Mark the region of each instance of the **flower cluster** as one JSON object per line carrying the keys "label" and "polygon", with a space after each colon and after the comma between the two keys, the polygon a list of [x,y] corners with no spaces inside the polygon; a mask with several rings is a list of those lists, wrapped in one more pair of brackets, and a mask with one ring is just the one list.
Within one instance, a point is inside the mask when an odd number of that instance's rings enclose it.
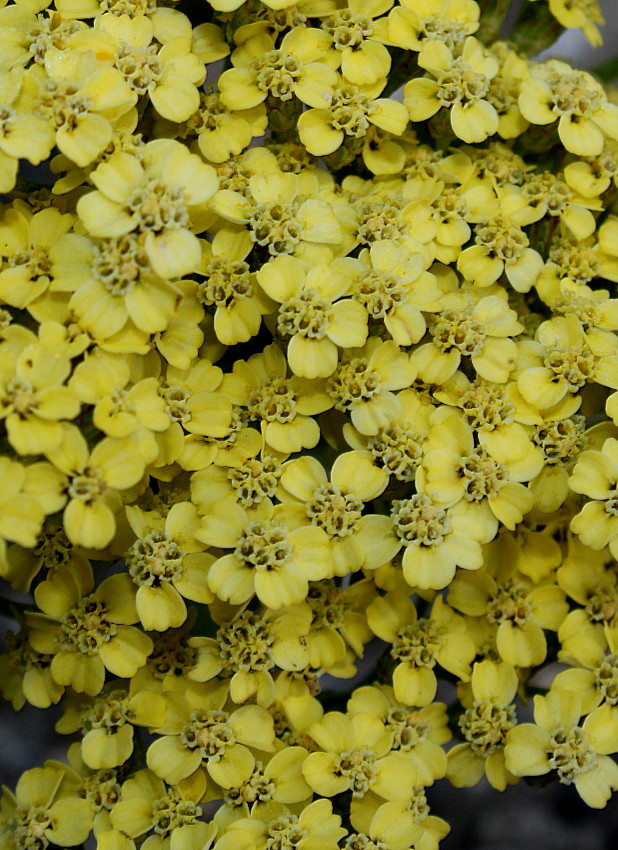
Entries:
{"label": "flower cluster", "polygon": [[[596,44],[602,19],[595,0],[529,2],[508,42],[495,40],[509,4],[454,0],[212,0],[201,4],[147,0],[15,0],[0,7],[0,575],[15,591],[3,610],[17,623],[0,658],[0,688],[13,707],[62,708],[56,731],[72,737],[66,763],[52,760],[26,771],[0,802],[1,850],[78,846],[92,833],[98,850],[434,850],[450,828],[427,804],[435,780],[469,788],[485,777],[496,790],[540,774],[574,787],[589,807],[604,807],[618,781],[618,513],[618,242],[618,103],[596,77],[557,60],[532,60],[563,26],[578,26]],[[374,637],[385,647],[374,669],[361,660]],[[534,723],[520,710],[534,678]],[[366,685],[345,689],[361,669]]]}

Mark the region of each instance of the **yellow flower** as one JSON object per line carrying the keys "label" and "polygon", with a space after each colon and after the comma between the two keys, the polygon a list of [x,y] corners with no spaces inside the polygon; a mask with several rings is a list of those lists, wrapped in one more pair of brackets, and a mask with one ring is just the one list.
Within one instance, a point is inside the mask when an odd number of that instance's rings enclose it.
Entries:
{"label": "yellow flower", "polygon": [[486,568],[475,572],[459,573],[449,587],[448,602],[455,608],[468,616],[487,618],[495,637],[498,654],[503,661],[514,667],[532,667],[542,664],[547,655],[547,643],[544,630],[558,631],[568,612],[568,606],[564,593],[550,577],[536,585],[526,575],[516,571],[515,565],[506,559],[499,539],[486,548]]}
{"label": "yellow flower", "polygon": [[469,36],[464,43],[461,55],[456,57],[444,42],[432,41],[426,45],[419,56],[419,65],[429,71],[432,76],[410,80],[404,87],[404,103],[409,112],[412,122],[420,122],[432,117],[443,107],[450,109],[450,122],[454,134],[467,143],[483,142],[497,131],[500,120],[495,109],[487,99],[491,79],[497,74],[499,67],[497,60],[486,51],[478,40]]}
{"label": "yellow flower", "polygon": [[119,491],[127,490],[136,485],[141,478],[147,465],[156,455],[156,444],[151,432],[143,430],[125,438],[104,438],[90,451],[85,439],[77,427],[65,424],[60,445],[48,453],[48,457],[56,468],[66,476],[66,491],[69,501],[64,510],[63,521],[68,538],[73,544],[89,548],[102,549],[112,541],[116,532],[115,510],[119,507]]}
{"label": "yellow flower", "polygon": [[398,543],[392,534],[388,517],[375,514],[363,514],[365,503],[379,496],[387,486],[388,474],[373,465],[368,452],[353,451],[340,454],[333,463],[329,482],[327,472],[316,459],[308,456],[290,461],[283,465],[278,497],[282,504],[275,508],[274,516],[281,519],[289,528],[316,527],[323,530],[328,538],[331,575],[344,576],[363,567],[370,569],[378,567],[392,558],[398,547]]}
{"label": "yellow flower", "polygon": [[[2,482],[2,490],[0,496],[0,567],[4,576],[6,569],[6,540],[13,541],[25,547],[34,547],[37,543],[37,537],[42,527],[45,515],[45,509],[34,493],[30,493],[29,471],[32,467],[25,467],[20,463],[3,455],[0,459],[0,478]],[[50,511],[58,510],[62,503]]]}
{"label": "yellow flower", "polygon": [[598,0],[548,0],[550,10],[554,16],[564,27],[581,29],[588,40],[595,47],[599,47],[603,42],[602,36],[596,24],[603,25],[605,21],[598,4]]}
{"label": "yellow flower", "polygon": [[310,380],[295,376],[287,377],[287,360],[278,345],[270,344],[261,353],[253,354],[248,361],[236,360],[233,367],[233,373],[225,376],[220,391],[235,404],[246,407],[251,420],[259,422],[263,436],[268,446],[285,456],[317,445],[321,434],[318,424],[312,417],[333,407],[333,402],[327,392],[327,383],[325,379]]}
{"label": "yellow flower", "polygon": [[594,449],[583,452],[569,480],[569,485],[574,492],[586,495],[590,500],[571,521],[571,530],[580,537],[582,543],[594,549],[601,549],[608,545],[612,554],[618,551],[618,512],[616,506],[618,475],[618,440],[611,438],[605,441],[601,450]]}
{"label": "yellow flower", "polygon": [[91,178],[97,189],[82,196],[77,203],[77,212],[87,231],[94,236],[107,237],[120,237],[137,230],[139,234],[144,234],[144,248],[153,271],[161,278],[179,277],[198,268],[201,257],[200,242],[192,231],[196,226],[199,232],[199,213],[217,190],[218,182],[214,169],[189,152],[185,146],[175,140],[160,139],[147,143],[139,158],[123,152],[116,153],[92,172]]}
{"label": "yellow flower", "polygon": [[277,842],[284,846],[293,846],[299,850],[311,850],[315,847],[319,847],[323,850],[338,850],[340,840],[348,833],[341,825],[341,817],[332,813],[332,805],[329,800],[319,799],[302,808],[299,815],[292,814],[286,806],[276,803],[260,808],[249,818],[232,821],[214,846],[213,850],[250,850],[256,847],[267,847],[269,842]]}
{"label": "yellow flower", "polygon": [[558,134],[566,150],[580,156],[598,156],[603,150],[606,136],[618,141],[618,106],[607,101],[604,89],[591,75],[581,71],[574,71],[567,63],[555,60],[531,66],[531,76],[522,82],[519,100],[519,107],[524,117],[533,124],[544,125],[552,123],[558,119]]}
{"label": "yellow flower", "polygon": [[584,612],[577,608],[567,616],[560,629],[558,635],[562,648],[559,654],[560,660],[571,667],[556,674],[551,686],[551,690],[564,690],[580,696],[582,705],[582,713],[587,714],[601,704],[612,706],[612,714],[617,714],[618,696],[618,628],[589,622]]}
{"label": "yellow flower", "polygon": [[402,751],[392,752],[394,733],[375,715],[363,712],[349,716],[336,710],[324,715],[320,720],[309,727],[309,733],[321,750],[310,753],[303,764],[303,773],[307,782],[315,792],[325,797],[331,797],[349,790],[354,798],[362,798],[369,790],[387,800],[403,801],[407,794],[409,785],[415,783],[417,771],[413,760]]}
{"label": "yellow flower", "polygon": [[275,700],[275,684],[271,671],[275,666],[282,670],[301,671],[309,665],[310,651],[305,643],[311,620],[311,610],[304,602],[277,613],[266,611],[261,617],[249,611],[240,612],[231,622],[222,624],[214,638],[190,638],[189,645],[198,651],[195,665],[188,673],[189,679],[199,682],[207,681],[222,673],[230,678],[230,697],[237,705],[254,698],[258,705],[268,708]]}
{"label": "yellow flower", "polygon": [[221,100],[220,94],[215,91],[200,95],[200,105],[196,113],[189,119],[188,126],[196,132],[199,149],[207,160],[214,163],[225,163],[233,156],[239,155],[250,143],[252,138],[262,136],[266,129],[268,121],[267,111],[263,103],[251,109],[234,111],[227,108]]}
{"label": "yellow flower", "polygon": [[51,285],[52,291],[62,273],[58,263],[62,251],[63,237],[72,226],[75,219],[71,214],[62,214],[54,206],[35,212],[24,202],[16,201],[9,207],[5,208],[0,226],[0,253],[8,262],[0,272],[0,297],[5,303],[23,310],[42,295]]}
{"label": "yellow flower", "polygon": [[373,38],[374,30],[374,18],[390,9],[393,4],[392,0],[370,0],[349,0],[347,9],[335,11],[322,20],[321,27],[332,36],[331,52],[326,57],[327,64],[336,63],[334,66],[340,69],[344,79],[358,86],[370,86],[387,77],[391,67],[391,57],[385,46]]}
{"label": "yellow flower", "polygon": [[483,542],[491,540],[498,528],[498,520],[512,531],[533,505],[533,494],[523,483],[536,476],[542,467],[543,459],[539,448],[532,446],[523,428],[515,424],[502,432],[482,430],[478,435],[479,445],[475,447],[474,432],[456,412],[448,408],[438,410],[433,418],[434,426],[425,445],[425,455],[422,465],[423,476],[417,482],[421,491],[438,505],[445,507],[461,504],[461,514],[476,525],[476,537]]}
{"label": "yellow flower", "polygon": [[358,261],[349,257],[336,259],[329,263],[314,265],[306,271],[300,260],[289,256],[279,256],[263,266],[256,275],[259,284],[269,297],[280,304],[277,320],[277,331],[287,342],[287,360],[293,373],[304,378],[328,378],[337,367],[339,349],[362,347],[366,340],[368,316],[365,308],[353,298],[347,298],[355,281],[362,273],[362,267]]}
{"label": "yellow flower", "polygon": [[6,787],[0,806],[0,840],[5,850],[16,850],[37,843],[46,848],[50,844],[72,847],[82,844],[88,837],[93,823],[93,816],[90,804],[73,793],[70,785],[63,782],[70,769],[63,765],[58,767],[35,768],[24,772],[17,783],[15,795]]}
{"label": "yellow flower", "polygon": [[65,690],[63,686],[55,682],[51,674],[50,665],[53,656],[36,652],[29,644],[26,629],[16,633],[8,631],[5,638],[5,651],[0,657],[0,675],[1,689],[4,699],[10,701],[15,711],[19,711],[27,702],[39,708],[47,708],[59,702]]}
{"label": "yellow flower", "polygon": [[25,347],[17,357],[8,351],[0,351],[0,420],[4,420],[10,445],[21,455],[39,455],[57,449],[63,437],[63,429],[60,420],[76,418],[80,410],[79,400],[74,391],[64,384],[72,368],[70,360],[37,343]]}
{"label": "yellow flower", "polygon": [[177,123],[187,120],[199,107],[200,99],[198,87],[204,82],[206,70],[202,61],[192,52],[191,36],[184,33],[165,41],[162,47],[153,42],[155,31],[152,19],[146,16],[132,18],[107,12],[97,17],[96,28],[78,33],[69,40],[69,49],[75,50],[86,49],[94,50],[99,61],[108,63],[117,69],[134,92],[141,97],[146,95],[158,113],[164,118]]}
{"label": "yellow flower", "polygon": [[424,335],[426,328],[424,313],[434,313],[440,310],[442,294],[431,272],[426,271],[427,261],[426,251],[419,245],[419,251],[413,251],[409,247],[384,240],[373,243],[370,248],[362,250],[358,258],[364,265],[364,271],[358,278],[352,291],[354,295],[367,310],[371,320],[382,322],[396,344],[403,346],[409,346],[419,341]]}
{"label": "yellow flower", "polygon": [[527,292],[534,286],[544,266],[543,259],[539,253],[530,247],[528,238],[521,228],[514,226],[500,218],[476,227],[475,240],[477,244],[462,251],[457,260],[457,267],[465,279],[477,286],[485,287],[497,282],[504,272],[512,287],[519,292]]}
{"label": "yellow flower", "polygon": [[139,619],[146,630],[164,631],[170,628],[178,628],[185,622],[187,611],[183,597],[204,604],[210,604],[215,598],[207,583],[208,571],[216,556],[204,553],[205,546],[194,537],[201,524],[195,506],[188,502],[176,502],[164,519],[156,520],[136,506],[127,507],[128,520],[137,538],[126,553],[125,560],[129,575],[138,587],[135,603]]}
{"label": "yellow flower", "polygon": [[333,153],[346,141],[346,137],[352,140],[352,150],[355,151],[354,142],[362,140],[371,124],[398,137],[404,133],[409,120],[406,107],[397,101],[387,98],[372,98],[359,86],[344,81],[336,86],[332,92],[326,92],[319,107],[310,109],[302,113],[298,120],[298,129],[300,140],[309,152],[316,156],[325,156]]}
{"label": "yellow flower", "polygon": [[216,824],[201,821],[203,809],[198,805],[199,799],[191,795],[195,789],[181,785],[167,785],[150,770],[146,769],[135,773],[123,783],[120,798],[110,813],[110,823],[117,832],[134,840],[144,839],[147,847],[159,850],[170,850],[171,846],[189,850],[201,850],[209,847],[216,833]]}
{"label": "yellow flower", "polygon": [[51,662],[51,674],[58,684],[72,687],[74,691],[94,696],[100,692],[104,683],[106,670],[119,677],[130,678],[145,661],[153,647],[152,639],[130,624],[139,622],[135,606],[135,589],[127,574],[112,576],[104,580],[94,592],[90,593],[92,585],[81,588],[66,575],[63,582],[59,583],[49,603],[42,603],[42,613],[28,613],[26,619],[31,647],[38,652],[54,656]]}
{"label": "yellow flower", "polygon": [[255,173],[248,177],[242,191],[224,187],[216,194],[211,203],[211,209],[225,220],[237,225],[248,224],[253,243],[267,249],[271,256],[291,254],[311,263],[329,262],[344,241],[344,233],[332,203],[319,197],[320,187],[317,175],[307,172],[301,176],[294,173],[272,171],[268,173]]}
{"label": "yellow flower", "polygon": [[281,101],[281,110],[285,110],[285,104],[292,100],[290,107],[293,111],[296,98],[308,105],[319,108],[325,104],[324,96],[332,92],[338,80],[337,72],[324,63],[331,40],[328,33],[314,28],[295,28],[287,32],[277,49],[272,38],[264,32],[250,38],[234,51],[231,57],[234,67],[224,72],[218,82],[222,103],[233,111],[250,109],[265,101],[269,97]]}
{"label": "yellow flower", "polygon": [[[569,613],[565,621],[564,627],[573,620],[580,624],[587,623],[606,625],[611,628],[618,624],[618,576],[614,570],[611,553],[605,548],[598,549],[585,546],[579,538],[569,534],[567,554],[556,574],[558,584],[580,607]],[[570,644],[562,642],[565,650],[570,652]],[[584,562],[587,569],[581,569]]]}
{"label": "yellow flower", "polygon": [[618,716],[613,714],[608,704],[592,711],[580,726],[581,704],[578,696],[564,691],[554,691],[544,697],[534,696],[534,724],[527,723],[517,726],[508,733],[505,752],[507,769],[516,776],[541,776],[555,769],[560,783],[573,785],[586,804],[593,808],[604,808],[613,790],[618,789],[618,766],[608,755],[616,751],[618,739]]}
{"label": "yellow flower", "polygon": [[431,499],[420,492],[408,498],[393,500],[391,516],[393,529],[400,545],[405,547],[402,559],[403,576],[410,587],[424,589],[442,589],[452,581],[457,567],[474,570],[483,566],[482,542],[486,542],[487,532],[472,523],[469,512],[458,505],[448,509],[432,503]]}
{"label": "yellow flower", "polygon": [[352,716],[361,713],[367,713],[379,717],[389,730],[394,731],[393,751],[403,753],[412,760],[417,770],[418,784],[428,786],[445,775],[447,766],[446,755],[441,745],[446,743],[451,739],[445,705],[437,701],[420,709],[413,709],[396,699],[392,687],[382,685],[378,686],[365,686],[355,689],[347,705],[348,713]]}
{"label": "yellow flower", "polygon": [[422,458],[422,446],[431,429],[430,420],[434,407],[430,401],[414,389],[404,389],[396,395],[402,410],[372,437],[365,437],[347,422],[343,428],[343,435],[346,441],[353,449],[370,451],[373,457],[373,462],[378,468],[383,469],[396,481],[409,483],[415,480],[415,475]]}
{"label": "yellow flower", "polygon": [[88,356],[75,367],[68,385],[82,403],[93,405],[93,424],[109,437],[123,438],[144,430],[158,432],[166,430],[170,424],[163,399],[158,392],[159,384],[155,376],[132,382],[131,365],[135,367],[126,356],[107,354],[99,350]]}
{"label": "yellow flower", "polygon": [[439,312],[433,317],[429,328],[432,338],[431,342],[421,344],[411,355],[411,361],[418,371],[418,377],[427,383],[443,384],[454,375],[463,357],[469,357],[473,367],[480,377],[496,383],[506,383],[516,363],[517,345],[512,338],[523,330],[514,310],[509,307],[503,289],[491,294],[476,297],[465,291],[449,291],[443,296]]}
{"label": "yellow flower", "polygon": [[457,47],[468,37],[479,29],[479,5],[473,0],[403,0],[400,5],[395,7],[388,16],[388,42],[405,49],[422,52],[426,46],[430,47],[434,41],[443,42],[451,50]]}
{"label": "yellow flower", "polygon": [[174,696],[174,711],[162,728],[162,736],[157,738],[148,749],[146,759],[149,769],[170,784],[178,784],[198,771],[224,788],[238,786],[252,774],[256,760],[250,748],[270,752],[274,750],[273,719],[264,708],[253,705],[244,706],[228,712],[224,708],[228,687],[219,682],[202,690],[195,704],[179,695]]}
{"label": "yellow flower", "polygon": [[567,185],[561,174],[555,175],[548,171],[541,173],[532,173],[526,176],[521,186],[505,184],[499,193],[502,216],[513,223],[523,227],[541,220],[547,215],[559,219],[577,240],[585,239],[595,231],[596,222],[591,210],[600,210],[602,206],[598,198],[580,196]]}
{"label": "yellow flower", "polygon": [[78,743],[81,759],[86,766],[93,770],[122,766],[130,757],[134,749],[134,726],[156,727],[161,726],[165,718],[166,704],[165,699],[156,693],[143,690],[132,694],[122,689],[111,689],[92,700],[88,697],[69,694],[63,703],[63,715],[56,724],[56,731],[62,734],[69,734],[80,731],[83,739]]}
{"label": "yellow flower", "polygon": [[337,410],[349,413],[352,424],[364,436],[374,436],[402,412],[401,404],[393,391],[409,388],[417,373],[410,361],[410,357],[391,340],[383,341],[371,335],[363,348],[346,351],[337,369],[328,382],[328,391]]}
{"label": "yellow flower", "polygon": [[145,236],[129,233],[118,237],[96,240],[77,234],[71,234],[59,243],[56,262],[59,280],[53,288],[71,292],[70,307],[84,329],[88,330],[97,341],[101,343],[113,337],[124,329],[132,327],[145,335],[164,331],[176,315],[184,296],[179,286],[161,278],[152,269],[145,247]]}
{"label": "yellow flower", "polygon": [[519,682],[516,672],[510,665],[487,660],[475,663],[471,678],[472,699],[464,704],[466,709],[458,721],[465,743],[458,744],[449,751],[447,776],[455,787],[473,787],[486,774],[491,786],[501,791],[518,780],[505,768],[504,748],[509,730],[516,725],[515,711],[512,702],[516,694]]}
{"label": "yellow flower", "polygon": [[[0,65],[0,101],[3,117],[0,133],[0,191],[6,193],[13,190],[17,176],[20,158],[25,158],[35,166],[48,157],[54,144],[54,132],[46,119],[30,111],[27,98],[22,100],[21,95],[24,76],[23,71],[18,68],[7,70],[2,67],[3,61]],[[3,40],[2,35],[10,33],[0,18],[0,46]],[[18,7],[9,7],[9,12]],[[5,49],[1,46],[0,52]]]}
{"label": "yellow flower", "polygon": [[208,545],[234,551],[219,558],[212,564],[208,576],[209,587],[222,600],[236,605],[248,602],[254,594],[267,606],[274,609],[304,601],[308,590],[308,581],[322,579],[332,574],[329,560],[328,536],[321,528],[307,525],[289,529],[285,521],[279,521],[268,504],[258,511],[247,511],[230,499],[211,506],[207,515],[203,518],[201,528],[195,532],[196,538]]}
{"label": "yellow flower", "polygon": [[44,68],[36,64],[26,72],[29,84],[37,93],[37,114],[46,119],[55,131],[55,142],[62,154],[81,167],[87,166],[103,153],[113,136],[113,122],[119,119],[135,105],[137,97],[117,69],[100,67],[93,51],[76,51],[60,50],[50,45],[45,53]]}
{"label": "yellow flower", "polygon": [[470,665],[476,653],[475,646],[466,633],[464,620],[445,604],[441,597],[437,597],[427,618],[418,618],[416,607],[410,599],[400,592],[391,592],[381,597],[377,597],[367,610],[368,623],[376,635],[392,644],[390,654],[398,662],[393,674],[393,687],[396,700],[406,705],[424,707],[433,702],[437,688],[437,679],[434,670],[436,663],[466,682],[470,677]]}

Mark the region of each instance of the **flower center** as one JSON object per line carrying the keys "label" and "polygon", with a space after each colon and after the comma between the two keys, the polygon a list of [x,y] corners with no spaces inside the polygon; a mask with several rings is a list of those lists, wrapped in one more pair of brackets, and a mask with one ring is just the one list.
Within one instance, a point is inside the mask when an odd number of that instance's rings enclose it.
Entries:
{"label": "flower center", "polygon": [[481,322],[473,318],[468,311],[445,311],[434,321],[432,331],[433,340],[438,349],[444,352],[456,347],[464,356],[472,356],[480,354],[484,348],[487,334]]}
{"label": "flower center", "polygon": [[92,656],[97,654],[101,646],[109,641],[116,634],[116,626],[106,618],[107,610],[103,604],[92,595],[82,599],[78,605],[60,617],[61,628],[59,638],[60,644],[71,650]]}
{"label": "flower center", "polygon": [[364,14],[359,14],[347,9],[336,12],[322,23],[321,27],[332,35],[334,48],[340,51],[347,49],[356,49],[360,47],[365,39],[371,36],[373,32],[372,19]]}
{"label": "flower center", "polygon": [[213,258],[208,264],[204,272],[205,280],[199,284],[197,296],[202,303],[209,306],[214,305],[218,307],[231,307],[240,299],[251,297],[253,293],[253,285],[248,264],[243,261],[235,261],[222,258]]}
{"label": "flower center", "polygon": [[180,742],[189,749],[199,749],[203,760],[216,762],[220,760],[228,747],[236,743],[235,735],[229,723],[229,716],[228,712],[213,710],[197,709],[192,712],[190,720],[183,728],[180,734]]}
{"label": "flower center", "polygon": [[140,280],[141,275],[150,270],[149,262],[140,240],[133,233],[122,237],[106,240],[102,240],[98,243],[92,267],[93,275],[105,288],[111,295],[122,297],[129,293]]}
{"label": "flower center", "polygon": [[72,83],[56,80],[46,79],[42,85],[39,99],[38,110],[42,116],[52,123],[55,128],[72,132],[76,130],[78,125],[78,119],[89,111],[92,102],[90,97],[79,93],[79,88]]}
{"label": "flower center", "polygon": [[132,713],[128,708],[128,695],[126,691],[116,690],[106,695],[97,697],[92,705],[80,718],[82,734],[94,729],[102,728],[112,732],[125,725],[132,718]]}
{"label": "flower center", "polygon": [[443,642],[444,627],[428,619],[419,619],[416,624],[404,626],[399,632],[396,639],[393,643],[391,650],[392,657],[400,661],[407,662],[418,668],[433,668],[437,662],[435,656]]}
{"label": "flower center", "polygon": [[35,393],[31,383],[28,381],[23,381],[16,378],[9,381],[6,386],[4,395],[0,400],[0,405],[4,408],[24,418],[36,407]]}
{"label": "flower center", "polygon": [[554,112],[559,115],[570,115],[582,117],[589,116],[597,112],[602,105],[601,95],[590,88],[590,78],[587,74],[575,71],[565,74],[553,74],[546,80],[552,91],[551,102]]}
{"label": "flower center", "polygon": [[72,477],[67,490],[69,497],[83,501],[88,503],[92,503],[109,491],[109,487],[98,471],[88,467],[79,474]]}
{"label": "flower center", "polygon": [[268,624],[251,612],[246,611],[236,620],[232,623],[224,625],[219,629],[216,636],[220,647],[220,654],[226,665],[234,671],[241,670],[251,670],[255,671],[271,669],[274,665],[271,647],[274,641],[274,637]]}
{"label": "flower center", "polygon": [[468,501],[479,501],[497,494],[508,478],[505,466],[497,462],[482,448],[476,448],[469,456],[462,458],[459,469],[460,476],[464,479],[465,497]]}
{"label": "flower center", "polygon": [[128,551],[126,558],[126,562],[131,576],[137,585],[158,586],[163,582],[172,582],[181,576],[184,553],[177,543],[161,530],[152,530],[143,537],[135,541]]}
{"label": "flower center", "polygon": [[116,68],[121,72],[132,89],[139,95],[144,95],[148,92],[153,90],[161,80],[163,72],[163,65],[157,54],[157,45],[152,45],[134,49],[126,43],[121,43],[116,54]]}
{"label": "flower center", "polygon": [[274,256],[292,253],[302,238],[302,225],[296,216],[300,206],[295,202],[289,203],[277,203],[270,205],[258,202],[249,218],[249,224],[252,230],[252,237],[257,244],[264,247],[268,246],[268,252]]}
{"label": "flower center", "polygon": [[251,392],[249,397],[248,410],[251,418],[268,422],[286,422],[293,421],[296,416],[296,402],[293,391],[286,379],[274,378],[271,382]]}
{"label": "flower center", "polygon": [[171,188],[159,180],[151,179],[133,191],[127,201],[127,207],[134,216],[140,230],[158,233],[166,229],[177,229],[189,227],[190,222],[185,202],[185,194],[182,188]]}
{"label": "flower center", "polygon": [[263,460],[252,458],[245,461],[241,467],[232,467],[228,470],[227,477],[236,492],[236,499],[244,508],[252,508],[267,498],[271,498],[275,495],[281,473],[281,465],[278,461],[267,458]]}
{"label": "flower center", "polygon": [[583,345],[578,348],[568,348],[558,347],[548,352],[544,359],[545,366],[553,372],[556,379],[568,384],[568,392],[576,392],[584,386],[594,373],[594,356],[588,346]]}
{"label": "flower center", "polygon": [[458,102],[473,102],[482,99],[489,92],[489,79],[483,74],[476,72],[462,58],[455,58],[447,70],[439,74],[437,80],[440,87],[437,93],[438,98],[444,106],[450,106]]}
{"label": "flower center", "polygon": [[187,421],[191,418],[191,411],[188,403],[191,395],[187,389],[179,385],[171,385],[165,380],[160,380],[159,393],[167,403],[165,409],[172,421],[181,423]]}
{"label": "flower center", "polygon": [[291,99],[294,95],[294,87],[300,76],[302,65],[296,57],[281,50],[273,50],[253,60],[250,66],[255,76],[256,83],[260,90],[266,92],[272,96],[284,101]]}
{"label": "flower center", "polygon": [[335,401],[335,406],[338,410],[345,411],[351,409],[359,403],[369,401],[381,390],[381,378],[379,374],[370,369],[369,362],[366,358],[355,358],[349,362],[342,364],[329,380],[328,393]]}
{"label": "flower center", "polygon": [[363,503],[350,494],[344,494],[334,484],[327,484],[316,488],[311,499],[306,504],[306,514],[313,524],[324,529],[330,538],[342,538],[351,535],[357,528],[361,518],[363,507]]}
{"label": "flower center", "polygon": [[402,236],[407,235],[407,226],[401,214],[403,203],[396,198],[384,198],[377,202],[364,202],[359,205],[358,210],[359,223],[357,235],[358,241],[362,244],[368,244],[379,241],[388,240],[396,241]]}
{"label": "flower center", "polygon": [[372,318],[377,319],[383,319],[390,312],[405,304],[407,300],[406,288],[402,284],[400,278],[391,273],[380,271],[373,271],[361,279],[358,290],[356,294],[358,299],[365,307]]}
{"label": "flower center", "polygon": [[543,450],[546,462],[550,464],[562,463],[567,460],[574,460],[582,452],[588,440],[584,435],[586,424],[585,416],[577,414],[570,418],[555,422],[548,422],[536,427],[532,435],[532,441]]}
{"label": "flower center", "polygon": [[483,757],[490,755],[498,748],[504,746],[507,732],[516,725],[515,706],[502,706],[490,701],[476,701],[473,707],[466,710],[459,720],[459,725],[464,736],[471,745],[473,752]]}
{"label": "flower center", "polygon": [[321,298],[315,290],[307,289],[282,304],[278,316],[277,329],[282,336],[292,336],[298,334],[303,337],[308,337],[314,339],[322,339],[325,335],[331,319],[332,305],[328,299]]}
{"label": "flower center", "polygon": [[297,850],[303,839],[307,837],[309,832],[300,825],[298,817],[290,814],[291,815],[282,815],[275,820],[270,822],[266,831],[266,843],[263,850]]}
{"label": "flower center", "polygon": [[166,838],[181,827],[198,822],[202,814],[201,807],[190,801],[184,800],[179,793],[171,789],[165,797],[152,802],[151,817],[151,823],[154,833]]}
{"label": "flower center", "polygon": [[251,804],[257,801],[266,802],[273,799],[276,789],[274,782],[264,775],[262,762],[256,761],[254,769],[248,780],[239,786],[226,789],[224,798],[224,802],[233,807],[239,806],[245,803]]}
{"label": "flower center", "polygon": [[618,615],[618,594],[614,585],[602,585],[596,588],[595,593],[589,597],[585,610],[589,617],[595,622],[611,623]]}
{"label": "flower center", "polygon": [[292,557],[292,550],[287,539],[287,531],[286,527],[275,522],[265,520],[261,521],[250,522],[242,532],[237,544],[234,554],[244,565],[259,570],[277,570],[284,566]]}
{"label": "flower center", "polygon": [[595,762],[595,753],[587,733],[579,727],[571,729],[561,729],[554,732],[552,736],[551,746],[547,753],[551,768],[557,771],[560,783],[571,784],[580,776],[592,768]]}
{"label": "flower center", "polygon": [[490,622],[499,624],[508,621],[520,626],[526,623],[532,611],[532,606],[527,600],[527,593],[524,586],[514,581],[509,581],[501,585],[499,585],[492,600],[488,604],[487,616]]}
{"label": "flower center", "polygon": [[368,447],[376,460],[378,466],[383,467],[387,472],[398,480],[407,483],[413,481],[422,456],[422,438],[414,429],[405,429],[397,425],[392,425],[369,440]]}
{"label": "flower center", "polygon": [[121,792],[121,786],[115,769],[100,769],[82,779],[82,783],[76,793],[80,797],[87,800],[96,813],[103,810],[110,811],[119,800]]}
{"label": "flower center", "polygon": [[514,406],[504,398],[503,392],[499,387],[477,386],[472,385],[460,398],[459,405],[466,416],[471,427],[475,430],[493,430],[503,424],[509,424],[513,420]]}
{"label": "flower center", "polygon": [[333,769],[335,774],[349,778],[351,783],[352,796],[358,798],[363,797],[370,788],[376,778],[376,757],[373,751],[366,749],[352,752],[342,752],[337,758]]}
{"label": "flower center", "polygon": [[333,628],[338,628],[344,624],[344,618],[348,606],[341,590],[336,586],[332,580],[324,580],[318,583],[310,583],[307,601],[313,613],[312,626],[318,629],[322,626]]}
{"label": "flower center", "polygon": [[412,750],[420,743],[428,739],[429,727],[427,722],[421,718],[418,711],[412,711],[402,706],[389,709],[385,723],[394,733],[393,749],[406,750]]}
{"label": "flower center", "polygon": [[404,545],[435,546],[442,543],[445,535],[451,532],[451,524],[446,510],[434,505],[426,495],[416,494],[408,499],[402,500],[394,500],[391,515],[394,525],[395,532]]}
{"label": "flower center", "polygon": [[183,676],[196,665],[197,657],[197,650],[188,644],[186,637],[174,631],[165,633],[158,634],[157,639],[154,643],[154,648],[148,660],[148,666],[155,678],[161,680],[170,675],[177,676]]}
{"label": "flower center", "polygon": [[599,667],[594,671],[597,687],[605,700],[612,705],[618,705],[618,654],[614,653],[610,653],[605,658]]}

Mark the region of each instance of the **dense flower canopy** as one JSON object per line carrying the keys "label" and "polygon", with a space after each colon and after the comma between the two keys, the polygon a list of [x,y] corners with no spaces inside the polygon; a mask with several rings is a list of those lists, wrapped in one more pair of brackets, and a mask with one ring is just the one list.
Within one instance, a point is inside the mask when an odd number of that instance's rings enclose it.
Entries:
{"label": "dense flower canopy", "polygon": [[[618,100],[597,74],[534,58],[566,27],[579,27],[596,46],[603,21],[595,0],[529,0],[511,31],[502,27],[509,3],[456,0],[4,0],[0,20],[0,580],[14,590],[0,611],[14,620],[0,663],[0,690],[15,708],[61,706],[57,732],[72,737],[65,762],[51,760],[27,770],[0,802],[0,850],[78,846],[91,835],[98,850],[435,850],[450,828],[430,811],[431,785],[445,778],[459,789],[487,779],[498,792],[528,776],[572,784],[587,805],[602,809],[618,785],[618,413]],[[374,668],[362,656],[372,640],[382,653]]]}

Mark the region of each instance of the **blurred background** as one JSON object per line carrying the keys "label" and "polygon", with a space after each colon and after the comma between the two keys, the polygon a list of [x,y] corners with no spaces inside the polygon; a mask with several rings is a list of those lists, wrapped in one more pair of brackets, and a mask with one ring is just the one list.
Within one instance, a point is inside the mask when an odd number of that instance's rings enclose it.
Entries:
{"label": "blurred background", "polygon": [[[451,826],[451,833],[440,845],[441,850],[614,850],[618,847],[618,796],[614,795],[607,808],[599,812],[585,806],[572,787],[555,785],[545,788],[529,786],[523,781],[501,794],[493,790],[484,780],[474,789],[453,789],[444,779],[428,790],[428,799],[433,814],[443,817]],[[58,706],[40,711],[27,704],[20,712],[13,712],[11,705],[0,698],[0,783],[13,787],[23,770],[40,765],[48,758],[64,759],[68,742],[67,737],[55,735],[54,726],[60,714]],[[590,69],[618,57],[618,0],[599,0],[607,23],[602,28],[604,45],[594,49],[579,30],[567,30],[541,58],[559,57],[578,67]],[[0,615],[0,645],[8,628],[15,624]],[[3,585],[0,594],[6,597],[13,592]]]}

